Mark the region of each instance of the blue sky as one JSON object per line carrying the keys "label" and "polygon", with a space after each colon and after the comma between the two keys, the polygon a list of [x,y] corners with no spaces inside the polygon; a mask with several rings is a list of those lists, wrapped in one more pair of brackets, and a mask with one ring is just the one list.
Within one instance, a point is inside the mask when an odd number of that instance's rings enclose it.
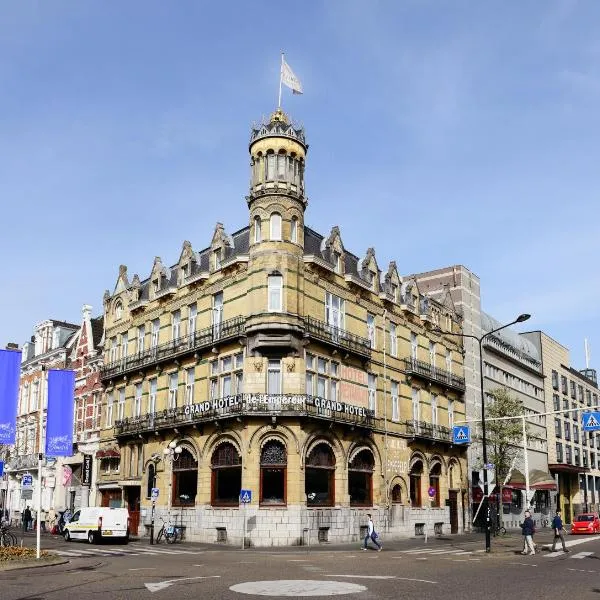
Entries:
{"label": "blue sky", "polygon": [[247,225],[248,139],[250,124],[276,107],[280,50],[304,84],[305,96],[284,95],[284,109],[304,124],[310,145],[306,179],[310,202],[305,223],[324,233],[339,224],[346,247],[361,256],[372,245],[382,269],[394,258],[403,274],[463,263],[481,277],[484,308],[501,321],[526,311],[534,315],[526,329],[540,328],[571,349],[573,366],[583,368],[583,338],[591,340],[592,364],[600,368],[599,240],[600,90],[600,2],[567,0],[503,1],[442,0],[283,2],[116,1],[0,1],[0,234],[5,258],[0,306],[0,344],[28,339],[35,323],[49,317],[80,322],[81,304],[90,303],[99,315],[104,289],[113,288],[121,262],[145,278],[156,255],[175,263],[186,238],[198,249],[208,245],[217,220],[230,232]]}

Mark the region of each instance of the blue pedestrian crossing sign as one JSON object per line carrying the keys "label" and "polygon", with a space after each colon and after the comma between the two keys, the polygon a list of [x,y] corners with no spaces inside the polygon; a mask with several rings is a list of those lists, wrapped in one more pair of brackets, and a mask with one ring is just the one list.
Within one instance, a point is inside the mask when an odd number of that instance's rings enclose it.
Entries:
{"label": "blue pedestrian crossing sign", "polygon": [[470,427],[467,425],[463,425],[459,426],[453,426],[453,444],[469,444],[471,441]]}
{"label": "blue pedestrian crossing sign", "polygon": [[582,429],[585,431],[595,431],[600,430],[600,412],[595,411],[591,412],[587,412],[582,414]]}
{"label": "blue pedestrian crossing sign", "polygon": [[250,503],[252,498],[252,494],[251,490],[246,490],[242,489],[240,492],[240,502],[245,504]]}

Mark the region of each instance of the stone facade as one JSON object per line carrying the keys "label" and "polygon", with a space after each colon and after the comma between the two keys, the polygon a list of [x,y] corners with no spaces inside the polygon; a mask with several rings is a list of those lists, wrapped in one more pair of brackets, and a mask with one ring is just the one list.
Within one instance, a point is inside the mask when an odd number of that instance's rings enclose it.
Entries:
{"label": "stone facade", "polygon": [[[97,503],[128,506],[143,536],[149,532],[153,489],[158,489],[154,520],[172,518],[185,527],[187,539],[241,544],[244,517],[247,521],[246,543],[259,546],[358,540],[369,511],[389,538],[436,530],[457,533],[466,527],[467,471],[464,446],[452,445],[450,425],[465,418],[462,340],[435,332],[437,327],[460,333],[462,324],[449,294],[436,300],[422,293],[416,280],[400,276],[394,262],[382,272],[372,248],[360,259],[345,248],[337,226],[326,237],[304,226],[306,146],[304,132],[279,111],[251,132],[251,188],[247,198],[250,225],[230,235],[217,223],[210,246],[199,252],[185,241],[178,262],[169,268],[157,257],[148,278],[130,277],[122,265],[115,287],[104,296],[103,418],[98,463]],[[240,489],[252,490],[252,503],[240,508]]]}

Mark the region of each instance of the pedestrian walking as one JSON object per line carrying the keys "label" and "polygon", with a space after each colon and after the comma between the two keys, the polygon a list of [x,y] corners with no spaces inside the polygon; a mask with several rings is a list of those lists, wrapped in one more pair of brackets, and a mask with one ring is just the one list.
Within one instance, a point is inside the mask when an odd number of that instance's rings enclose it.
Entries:
{"label": "pedestrian walking", "polygon": [[377,550],[380,551],[382,550],[382,544],[378,540],[378,535],[375,530],[371,514],[367,514],[368,520],[368,530],[367,534],[364,539],[364,545],[362,549],[365,551],[368,549],[368,543],[369,539],[377,546]]}
{"label": "pedestrian walking", "polygon": [[566,546],[565,542],[564,533],[564,528],[560,514],[560,510],[557,510],[552,522],[552,527],[554,531],[553,545],[551,551],[554,552],[556,551],[556,545],[558,540],[560,540],[562,544],[563,552],[568,553],[569,551]]}
{"label": "pedestrian walking", "polygon": [[26,532],[29,528],[29,526],[32,516],[29,506],[26,506],[26,507],[23,512],[22,517],[22,524],[23,532]]}
{"label": "pedestrian walking", "polygon": [[524,555],[528,554],[535,555],[535,548],[533,540],[533,536],[535,532],[535,525],[531,516],[530,511],[525,511],[525,521],[521,524],[522,532],[524,539],[524,550],[520,553]]}
{"label": "pedestrian walking", "polygon": [[46,522],[47,518],[45,509],[40,509],[39,513],[40,523],[41,532],[46,532]]}

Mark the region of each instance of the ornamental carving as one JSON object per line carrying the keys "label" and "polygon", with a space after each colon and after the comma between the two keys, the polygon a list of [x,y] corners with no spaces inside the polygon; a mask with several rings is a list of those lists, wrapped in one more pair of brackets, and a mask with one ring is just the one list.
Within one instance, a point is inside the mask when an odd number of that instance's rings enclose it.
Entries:
{"label": "ornamental carving", "polygon": [[319,444],[312,450],[307,459],[306,463],[306,467],[335,468],[335,458],[331,449],[325,444]]}
{"label": "ornamental carving", "polygon": [[261,454],[260,465],[283,465],[287,464],[287,459],[286,450],[283,444],[277,441],[269,441],[263,446]]}

